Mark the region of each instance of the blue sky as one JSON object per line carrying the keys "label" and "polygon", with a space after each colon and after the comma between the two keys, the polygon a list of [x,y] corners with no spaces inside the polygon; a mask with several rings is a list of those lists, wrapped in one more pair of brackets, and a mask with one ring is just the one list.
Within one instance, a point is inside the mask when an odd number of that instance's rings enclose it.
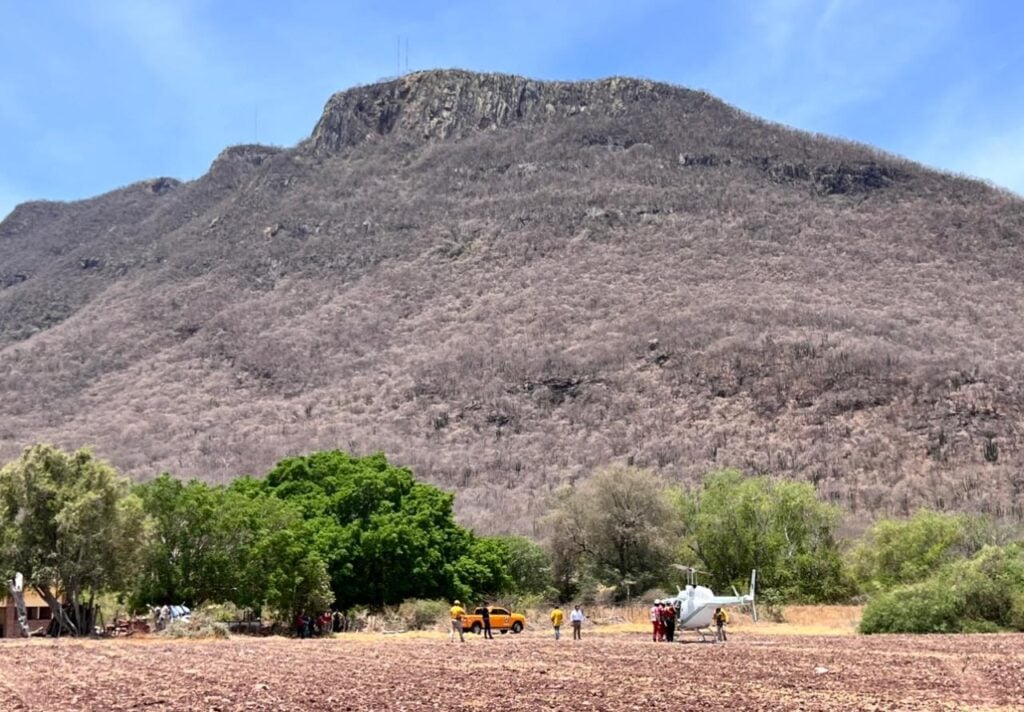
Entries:
{"label": "blue sky", "polygon": [[721,0],[590,0],[409,2],[213,0],[0,0],[0,218],[25,199],[83,199],[150,176],[199,177],[224,146],[255,141],[289,147],[308,135],[330,93],[405,71],[396,58],[396,38],[409,38],[409,70],[450,67],[521,74],[543,79],[581,79],[620,75],[644,77],[705,90],[753,114],[802,129],[856,140],[950,171],[973,175],[1024,195],[1024,3],[1007,0]]}

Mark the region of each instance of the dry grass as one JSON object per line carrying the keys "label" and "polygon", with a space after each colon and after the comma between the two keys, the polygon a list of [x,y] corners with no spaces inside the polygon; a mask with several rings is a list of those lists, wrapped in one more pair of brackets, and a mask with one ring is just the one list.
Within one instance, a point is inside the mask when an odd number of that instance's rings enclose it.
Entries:
{"label": "dry grass", "polygon": [[[798,606],[794,605],[782,607],[782,620],[778,622],[768,619],[763,613],[757,623],[752,622],[747,611],[731,608],[729,630],[740,634],[779,635],[843,636],[856,634],[862,613],[863,606],[845,605],[828,605]],[[630,633],[650,633],[649,606],[636,605],[628,607],[613,607],[599,606],[587,608],[588,629],[599,635]],[[531,611],[528,615],[532,630],[545,630],[549,627],[546,611]]]}

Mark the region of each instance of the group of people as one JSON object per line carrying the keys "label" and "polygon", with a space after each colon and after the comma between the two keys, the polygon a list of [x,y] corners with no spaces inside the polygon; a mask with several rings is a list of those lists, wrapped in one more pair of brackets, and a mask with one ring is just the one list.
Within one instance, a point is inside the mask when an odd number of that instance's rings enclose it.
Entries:
{"label": "group of people", "polygon": [[[571,612],[569,617],[572,628],[573,636],[573,640],[581,640],[582,626],[585,616],[579,604],[576,604]],[[564,613],[557,604],[550,614],[550,618],[553,628],[555,640],[559,640],[561,626],[564,620]]]}
{"label": "group of people", "polygon": [[663,601],[656,599],[650,610],[650,619],[653,629],[653,642],[673,642],[675,633],[676,621],[679,616],[679,609],[674,602],[667,600]]}
{"label": "group of people", "polygon": [[307,613],[297,614],[294,620],[294,626],[296,634],[299,638],[321,637],[333,632],[341,632],[348,629],[348,619],[339,611],[326,611],[314,618]]}
{"label": "group of people", "polygon": [[[455,642],[456,635],[461,642],[465,642],[463,627],[463,621],[467,613],[459,600],[455,600],[450,610],[450,626],[449,638],[450,642]],[[569,615],[574,640],[580,640],[582,636],[582,624],[585,619],[585,615],[580,605],[576,604]],[[560,606],[556,605],[550,615],[555,640],[559,640],[561,627],[565,619],[565,615]],[[480,608],[484,638],[493,639],[490,623],[490,613],[487,605]]]}
{"label": "group of people", "polygon": [[[681,616],[681,611],[677,602],[670,600],[660,600],[656,599],[649,612],[650,620],[652,624],[652,634],[654,642],[674,642],[676,622]],[[727,611],[721,607],[717,607],[712,617],[716,633],[716,642],[727,642],[726,625],[729,619]]]}

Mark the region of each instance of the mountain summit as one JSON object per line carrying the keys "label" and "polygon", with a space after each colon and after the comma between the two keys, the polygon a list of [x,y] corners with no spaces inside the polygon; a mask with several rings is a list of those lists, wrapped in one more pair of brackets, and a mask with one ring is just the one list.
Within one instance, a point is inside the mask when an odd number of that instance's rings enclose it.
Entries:
{"label": "mountain summit", "polygon": [[1024,518],[1024,321],[1024,204],[1009,194],[857,145],[766,123],[699,92],[631,78],[572,83],[456,71],[420,72],[333,95],[309,138],[293,148],[228,147],[196,181],[150,179],[83,202],[22,204],[0,226],[0,456],[8,460],[33,441],[87,444],[139,479],[161,471],[219,481],[244,473],[260,474],[285,455],[318,449],[380,450],[437,484],[459,491],[458,515],[483,532],[528,531],[550,492],[612,462],[628,462],[685,482],[723,466],[807,478],[829,499],[865,515],[903,512],[924,505]]}
{"label": "mountain summit", "polygon": [[632,104],[667,98],[681,99],[694,93],[649,81],[617,78],[592,82],[541,82],[511,75],[483,74],[452,70],[416,72],[392,81],[341,92],[330,99],[312,135],[312,147],[316,152],[325,153],[390,134],[413,140],[445,139],[465,136],[474,131],[553,122],[581,113],[610,117],[623,116]]}

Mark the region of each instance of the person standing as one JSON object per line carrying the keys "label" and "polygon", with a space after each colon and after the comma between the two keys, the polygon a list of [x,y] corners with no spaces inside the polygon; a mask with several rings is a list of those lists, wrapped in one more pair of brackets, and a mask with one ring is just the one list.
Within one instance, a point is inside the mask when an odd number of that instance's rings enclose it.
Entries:
{"label": "person standing", "polygon": [[670,643],[674,641],[674,636],[676,620],[676,613],[674,605],[670,602],[665,601],[663,605],[662,617],[665,640]]}
{"label": "person standing", "polygon": [[554,630],[554,636],[555,640],[560,640],[560,628],[564,618],[564,614],[559,605],[556,605],[550,615],[550,619]]}
{"label": "person standing", "polygon": [[455,600],[450,610],[450,622],[451,626],[450,635],[450,642],[454,642],[456,634],[457,633],[460,642],[465,642],[463,634],[462,624],[465,616],[465,611],[461,606],[460,600]]}
{"label": "person standing", "polygon": [[653,642],[658,642],[661,624],[660,600],[656,599],[651,608],[649,614],[650,621],[652,625],[652,638]]}
{"label": "person standing", "polygon": [[491,629],[490,611],[488,606],[484,605],[481,610],[481,614],[483,627],[484,639],[493,639],[493,635]]}
{"label": "person standing", "polygon": [[582,623],[585,617],[583,612],[580,608],[579,604],[576,604],[570,615],[570,619],[573,631],[573,640],[581,640],[581,631]]}
{"label": "person standing", "polygon": [[713,618],[716,628],[716,641],[721,642],[726,642],[727,640],[725,626],[728,621],[728,615],[726,611],[720,607],[715,610]]}

